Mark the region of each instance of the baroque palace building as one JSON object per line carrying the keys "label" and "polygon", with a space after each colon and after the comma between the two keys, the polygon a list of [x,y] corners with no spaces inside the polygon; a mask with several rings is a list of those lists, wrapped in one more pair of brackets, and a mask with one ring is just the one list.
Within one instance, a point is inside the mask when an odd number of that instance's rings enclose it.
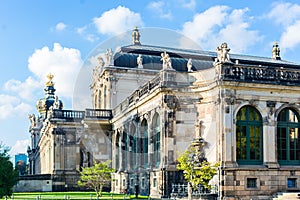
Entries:
{"label": "baroque palace building", "polygon": [[194,139],[201,139],[203,155],[210,163],[221,162],[218,173],[210,183],[218,186],[218,195],[220,199],[267,199],[279,191],[300,190],[300,137],[299,133],[300,91],[300,64],[281,60],[278,44],[274,44],[271,58],[231,54],[226,43],[221,44],[215,52],[144,45],[140,41],[139,30],[135,28],[132,34],[133,44],[121,47],[115,54],[111,49],[106,52],[104,58],[100,57],[93,71],[93,78],[90,86],[93,104],[93,108],[82,111],[64,110],[62,102],[56,97],[51,74],[45,88],[46,96],[37,102],[38,116],[30,115],[31,123],[30,130],[32,143],[28,150],[31,174],[50,174],[49,178],[52,190],[77,190],[78,171],[81,167],[93,165],[93,161],[112,160],[112,167],[116,169],[110,188],[112,192],[125,192],[133,193],[138,188],[139,194],[145,194],[153,197],[170,196],[172,192],[172,184],[184,183],[182,173],[176,169],[177,158],[186,150]]}

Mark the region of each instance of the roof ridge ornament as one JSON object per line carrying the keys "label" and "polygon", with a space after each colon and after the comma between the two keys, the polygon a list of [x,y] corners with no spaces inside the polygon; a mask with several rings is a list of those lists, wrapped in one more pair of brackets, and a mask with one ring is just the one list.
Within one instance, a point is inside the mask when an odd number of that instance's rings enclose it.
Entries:
{"label": "roof ridge ornament", "polygon": [[216,62],[224,63],[227,62],[231,62],[229,53],[230,49],[229,47],[228,49],[228,46],[226,42],[223,42],[221,45],[216,48],[217,53],[217,57],[215,61]]}
{"label": "roof ridge ornament", "polygon": [[140,34],[137,26],[136,25],[132,32],[132,44],[135,45],[141,45],[140,40]]}
{"label": "roof ridge ornament", "polygon": [[277,60],[281,60],[280,54],[280,50],[278,42],[275,42],[272,48],[272,59]]}
{"label": "roof ridge ornament", "polygon": [[52,81],[54,77],[54,75],[50,73],[47,75],[48,81],[47,80],[46,85],[47,87],[52,86],[54,86],[54,82]]}

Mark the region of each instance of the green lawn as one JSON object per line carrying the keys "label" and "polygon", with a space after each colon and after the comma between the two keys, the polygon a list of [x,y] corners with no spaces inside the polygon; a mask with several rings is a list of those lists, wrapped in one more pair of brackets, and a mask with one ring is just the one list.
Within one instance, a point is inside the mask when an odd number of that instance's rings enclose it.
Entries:
{"label": "green lawn", "polygon": [[[14,193],[12,197],[12,199],[25,200],[54,200],[54,199],[58,200],[62,200],[66,199],[71,200],[81,200],[87,199],[91,200],[91,199],[95,200],[96,198],[96,193],[94,192],[31,192],[29,193]],[[102,197],[98,199],[104,200],[119,199],[134,199],[134,195],[113,194],[111,193],[102,193]],[[145,199],[148,197],[143,196],[139,196],[139,199]]]}

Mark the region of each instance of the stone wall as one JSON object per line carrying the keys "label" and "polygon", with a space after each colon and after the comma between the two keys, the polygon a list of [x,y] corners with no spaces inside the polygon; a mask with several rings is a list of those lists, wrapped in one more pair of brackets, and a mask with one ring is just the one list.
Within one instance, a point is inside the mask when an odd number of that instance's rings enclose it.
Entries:
{"label": "stone wall", "polygon": [[20,177],[18,183],[14,186],[13,191],[16,192],[41,192],[39,191],[47,192],[52,191],[52,184],[51,175],[49,174],[44,174],[42,175],[29,175],[22,177]]}

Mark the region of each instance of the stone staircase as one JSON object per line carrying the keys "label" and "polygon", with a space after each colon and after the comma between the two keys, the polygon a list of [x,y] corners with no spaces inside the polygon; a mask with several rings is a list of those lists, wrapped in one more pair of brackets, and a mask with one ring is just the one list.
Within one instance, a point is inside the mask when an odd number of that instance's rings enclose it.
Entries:
{"label": "stone staircase", "polygon": [[278,197],[275,197],[271,200],[296,200],[300,199],[300,192],[281,192],[283,193],[278,193],[276,196]]}

